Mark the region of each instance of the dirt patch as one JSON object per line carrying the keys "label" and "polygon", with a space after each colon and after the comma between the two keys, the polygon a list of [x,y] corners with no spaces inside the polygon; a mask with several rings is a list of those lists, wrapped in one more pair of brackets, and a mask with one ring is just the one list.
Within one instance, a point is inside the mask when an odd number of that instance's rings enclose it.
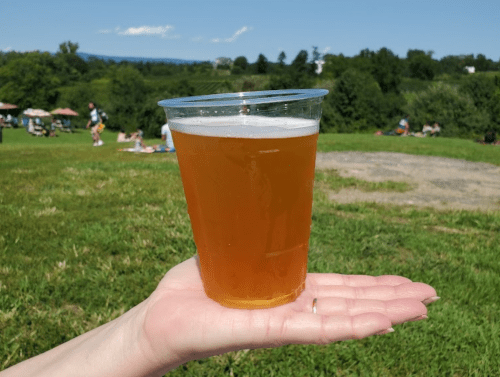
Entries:
{"label": "dirt patch", "polygon": [[330,199],[341,203],[360,202],[371,202],[430,207],[441,209],[456,209],[490,211],[500,210],[500,167],[495,165],[441,157],[408,155],[400,153],[380,152],[330,152],[317,154],[316,165],[317,170],[336,169],[342,177],[353,177],[367,181],[403,181],[411,184],[414,189],[403,193],[393,192],[366,192],[356,189],[344,189],[338,192],[329,193]]}

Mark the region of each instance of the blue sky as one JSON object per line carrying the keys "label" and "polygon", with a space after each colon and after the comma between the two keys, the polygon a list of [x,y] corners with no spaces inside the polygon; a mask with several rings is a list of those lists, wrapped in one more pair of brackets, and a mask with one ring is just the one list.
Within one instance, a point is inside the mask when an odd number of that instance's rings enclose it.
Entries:
{"label": "blue sky", "polygon": [[206,0],[78,1],[46,1],[2,0],[0,4],[0,51],[24,51],[37,50],[55,52],[61,42],[69,40],[80,45],[79,51],[104,55],[205,60],[213,60],[224,55],[233,59],[242,55],[253,63],[261,52],[271,61],[276,61],[281,50],[285,52],[289,64],[301,49],[311,52],[313,46],[317,46],[319,51],[352,56],[365,48],[376,51],[385,46],[403,58],[409,49],[433,50],[435,59],[450,55],[482,53],[495,61],[500,60],[500,0],[338,0]]}

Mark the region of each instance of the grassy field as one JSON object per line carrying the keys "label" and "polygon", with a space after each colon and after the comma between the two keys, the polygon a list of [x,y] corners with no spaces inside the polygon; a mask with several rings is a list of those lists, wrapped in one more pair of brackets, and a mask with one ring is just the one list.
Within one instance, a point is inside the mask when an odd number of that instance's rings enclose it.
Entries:
{"label": "grassy field", "polygon": [[[176,157],[171,154],[136,154],[119,152],[115,134],[104,132],[104,147],[92,148],[89,134],[83,131],[50,139],[30,137],[24,130],[6,129],[0,150],[0,370],[53,347],[118,316],[147,297],[167,270],[195,253]],[[497,376],[500,370],[500,262],[500,214],[462,211],[439,212],[435,210],[362,203],[342,205],[328,201],[323,186],[356,185],[359,189],[405,191],[404,185],[387,182],[375,185],[361,181],[344,181],[339,177],[318,172],[315,188],[309,267],[310,272],[333,272],[363,274],[398,274],[433,285],[442,299],[429,307],[429,320],[397,326],[393,334],[322,346],[289,346],[276,349],[237,352],[189,363],[168,374],[174,376],[447,376]],[[500,147],[481,146],[465,140],[376,137],[369,135],[320,135],[319,149],[323,151],[346,150],[376,151],[380,150],[452,157],[500,164]]]}

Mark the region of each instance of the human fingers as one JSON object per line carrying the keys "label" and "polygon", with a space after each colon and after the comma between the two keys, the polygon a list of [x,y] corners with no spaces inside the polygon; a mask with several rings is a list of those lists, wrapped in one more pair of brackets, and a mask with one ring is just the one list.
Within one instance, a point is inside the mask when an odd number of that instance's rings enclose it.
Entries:
{"label": "human fingers", "polygon": [[435,289],[428,285],[423,283],[411,282],[413,283],[406,283],[395,286],[382,285],[380,286],[359,286],[355,287],[347,286],[332,286],[334,285],[313,286],[309,287],[309,293],[318,298],[329,297],[359,299],[392,300],[400,298],[409,298],[418,300],[424,302],[437,296]]}
{"label": "human fingers", "polygon": [[393,286],[411,282],[411,280],[405,277],[392,275],[371,276],[365,275],[346,275],[331,273],[308,273],[307,276],[308,281],[315,285],[336,285],[334,286],[342,285],[355,287],[358,286],[369,286],[388,285]]}
{"label": "human fingers", "polygon": [[272,346],[279,346],[287,344],[328,344],[337,341],[341,341],[351,339],[361,339],[369,336],[388,331],[392,331],[392,321],[386,316],[379,313],[365,313],[353,316],[345,315],[322,315],[298,312],[288,317],[283,323],[279,324],[278,331],[268,333],[268,337],[267,341],[271,341]]}
{"label": "human fingers", "polygon": [[[315,306],[316,314],[320,315],[337,316],[354,316],[367,313],[379,313],[384,315],[390,319],[392,324],[394,325],[417,319],[424,319],[427,313],[427,307],[420,301],[413,299],[397,299],[385,301],[379,300],[372,300],[337,298],[332,298],[326,297],[317,299]],[[312,311],[312,303],[305,303],[303,309],[305,312]]]}

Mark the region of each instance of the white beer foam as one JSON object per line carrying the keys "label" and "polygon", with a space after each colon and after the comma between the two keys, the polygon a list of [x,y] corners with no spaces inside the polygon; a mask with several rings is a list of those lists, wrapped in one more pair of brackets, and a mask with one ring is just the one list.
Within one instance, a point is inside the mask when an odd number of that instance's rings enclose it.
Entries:
{"label": "white beer foam", "polygon": [[319,132],[319,120],[284,117],[272,117],[240,115],[235,116],[219,117],[207,117],[177,118],[169,121],[169,128],[183,133],[206,136],[248,138],[283,138],[305,136],[314,134]]}

